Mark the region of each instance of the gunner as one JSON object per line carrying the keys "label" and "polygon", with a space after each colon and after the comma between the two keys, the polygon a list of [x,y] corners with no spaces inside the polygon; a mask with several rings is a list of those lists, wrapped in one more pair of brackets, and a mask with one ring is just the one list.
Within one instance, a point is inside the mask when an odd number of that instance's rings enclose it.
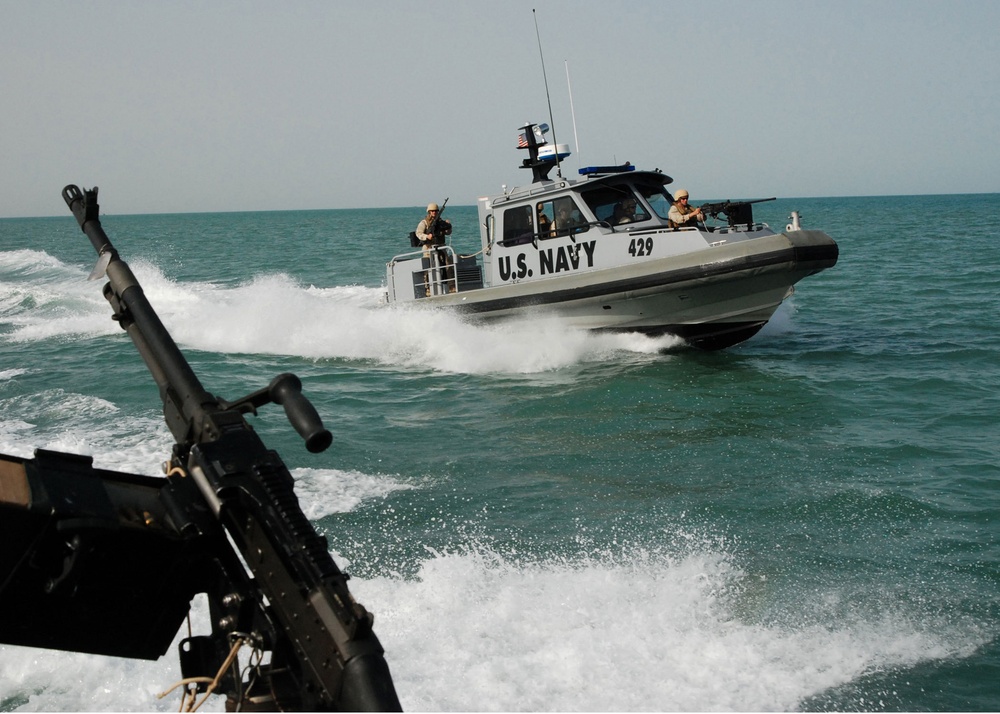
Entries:
{"label": "gunner", "polygon": [[688,190],[680,189],[674,193],[674,202],[668,212],[668,218],[669,226],[673,229],[691,227],[697,228],[704,219],[701,209],[688,205],[689,195]]}

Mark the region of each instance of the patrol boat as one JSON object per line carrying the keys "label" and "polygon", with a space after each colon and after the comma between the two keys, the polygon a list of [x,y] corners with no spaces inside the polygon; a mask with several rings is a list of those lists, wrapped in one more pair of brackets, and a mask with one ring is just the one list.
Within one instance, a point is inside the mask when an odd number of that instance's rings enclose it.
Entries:
{"label": "patrol boat", "polygon": [[[674,199],[666,188],[674,180],[659,170],[638,170],[631,164],[579,168],[579,178],[563,179],[557,167],[569,154],[566,144],[548,145],[545,125],[530,123],[521,128],[518,145],[530,153],[520,167],[532,170],[532,183],[478,200],[482,250],[473,255],[458,254],[449,244],[420,246],[411,233],[411,246],[419,249],[394,256],[386,266],[386,298],[389,304],[420,304],[456,310],[480,318],[555,314],[572,326],[592,330],[639,332],[654,336],[670,333],[701,349],[718,350],[746,341],[760,330],[801,279],[836,265],[839,250],[835,241],[822,231],[801,229],[797,212],[782,234],[753,219],[752,205],[766,199],[705,204],[702,213],[725,225],[674,228],[667,216]],[[559,178],[548,178],[554,167]]]}

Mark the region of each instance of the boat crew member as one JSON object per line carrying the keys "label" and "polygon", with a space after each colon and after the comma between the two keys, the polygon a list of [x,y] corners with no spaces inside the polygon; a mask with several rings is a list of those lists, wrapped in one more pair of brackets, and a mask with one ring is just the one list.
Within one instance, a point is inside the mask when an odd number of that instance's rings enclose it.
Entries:
{"label": "boat crew member", "polygon": [[615,205],[611,221],[612,225],[617,225],[631,222],[636,219],[636,200],[632,197],[626,197]]}
{"label": "boat crew member", "polygon": [[544,213],[545,205],[544,203],[537,203],[536,208],[538,215],[538,229],[537,234],[541,237],[547,237],[550,231],[551,222],[547,215]]}
{"label": "boat crew member", "polygon": [[669,226],[675,229],[679,228],[692,227],[697,228],[704,219],[701,209],[688,205],[689,195],[688,190],[680,189],[674,193],[674,202],[668,212],[668,218]]}
{"label": "boat crew member", "polygon": [[434,203],[430,203],[427,207],[427,212],[426,216],[418,225],[415,232],[422,245],[445,245],[445,237],[451,234],[452,228],[450,221],[439,217],[440,211],[438,204]]}
{"label": "boat crew member", "polygon": [[[451,280],[450,259],[447,251],[440,247],[446,246],[446,237],[452,233],[452,227],[449,220],[440,218],[440,209],[437,203],[428,203],[426,217],[419,222],[415,232],[417,239],[423,247],[423,252],[425,260],[425,267],[433,269],[441,283],[446,284]],[[431,292],[428,276],[425,272],[425,281],[428,296]],[[445,288],[450,292],[454,292],[456,286],[452,284]]]}
{"label": "boat crew member", "polygon": [[569,235],[572,228],[579,224],[573,213],[575,207],[571,199],[561,199],[556,203],[555,214],[555,218],[551,224],[551,236],[564,235]]}

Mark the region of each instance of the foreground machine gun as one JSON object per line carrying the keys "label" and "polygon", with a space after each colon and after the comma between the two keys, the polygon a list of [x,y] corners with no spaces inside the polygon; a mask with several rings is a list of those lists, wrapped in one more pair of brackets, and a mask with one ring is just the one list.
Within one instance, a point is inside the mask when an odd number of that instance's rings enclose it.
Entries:
{"label": "foreground machine gun", "polygon": [[699,207],[704,215],[718,218],[720,214],[725,215],[730,227],[740,225],[753,226],[752,204],[774,201],[776,197],[762,199],[733,201],[729,200],[721,202],[703,204]]}
{"label": "foreground machine gun", "polygon": [[[325,450],[333,440],[293,374],[278,375],[267,387],[231,403],[207,393],[148,301],[133,273],[112,245],[100,224],[96,188],[83,192],[71,184],[62,196],[100,256],[92,278],[108,276],[104,292],[118,321],[131,338],[160,389],[166,423],[176,441],[164,479],[94,469],[91,458],[37,449],[33,459],[0,457],[0,642],[152,660],[167,652],[196,594],[207,594],[212,625],[211,635],[187,637],[180,644],[181,670],[193,704],[197,693],[225,693],[229,710],[400,710],[400,706],[381,646],[372,629],[373,616],[349,594],[347,579],[331,558],[326,541],[307,520],[294,493],[292,476],[276,452],[267,449],[243,416],[270,402],[281,404],[311,453]],[[237,652],[245,645],[252,652],[242,672]]]}

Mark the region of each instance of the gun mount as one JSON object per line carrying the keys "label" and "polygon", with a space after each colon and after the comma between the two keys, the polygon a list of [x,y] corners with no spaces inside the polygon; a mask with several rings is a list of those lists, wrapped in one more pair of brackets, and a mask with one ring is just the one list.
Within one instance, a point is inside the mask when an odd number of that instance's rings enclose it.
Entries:
{"label": "gun mount", "polygon": [[[33,460],[0,456],[0,606],[0,642],[152,660],[167,652],[196,594],[207,594],[213,632],[183,639],[179,654],[188,696],[225,694],[230,710],[400,710],[400,706],[381,645],[372,630],[373,616],[350,595],[347,579],[330,556],[327,541],[315,531],[299,506],[290,473],[278,454],[268,449],[243,416],[269,403],[280,404],[312,453],[325,450],[333,441],[294,375],[280,374],[266,387],[230,403],[207,392],[147,300],[139,283],[101,228],[96,188],[84,192],[71,184],[61,194],[100,257],[92,278],[107,276],[104,292],[116,319],[131,338],[159,388],[165,420],[176,442],[163,479],[94,469],[91,458],[37,449]],[[247,646],[252,652],[242,671],[238,652]]]}

